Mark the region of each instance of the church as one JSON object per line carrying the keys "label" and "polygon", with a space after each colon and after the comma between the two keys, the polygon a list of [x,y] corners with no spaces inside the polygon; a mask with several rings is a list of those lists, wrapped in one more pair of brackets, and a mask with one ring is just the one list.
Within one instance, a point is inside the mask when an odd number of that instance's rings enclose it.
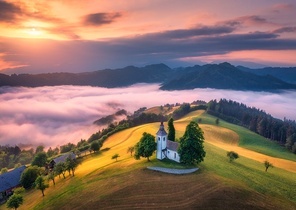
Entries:
{"label": "church", "polygon": [[165,158],[178,162],[180,162],[180,157],[177,151],[178,149],[179,143],[177,142],[171,141],[167,139],[167,133],[164,128],[163,122],[161,122],[160,127],[157,133],[156,132],[157,149],[157,153],[156,155],[157,159],[162,160]]}

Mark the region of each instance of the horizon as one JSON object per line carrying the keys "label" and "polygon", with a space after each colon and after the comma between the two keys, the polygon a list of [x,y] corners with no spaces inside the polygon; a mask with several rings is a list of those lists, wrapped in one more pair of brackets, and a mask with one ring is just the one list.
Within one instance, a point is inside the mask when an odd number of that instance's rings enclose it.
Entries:
{"label": "horizon", "polygon": [[132,67],[141,68],[148,66],[155,65],[165,65],[171,69],[174,70],[174,69],[183,68],[188,68],[196,66],[213,65],[219,65],[224,63],[228,63],[236,68],[242,66],[240,67],[245,67],[247,68],[257,70],[255,69],[273,68],[296,68],[296,63],[295,66],[263,66],[263,65],[260,67],[250,67],[246,65],[235,65],[226,61],[224,62],[220,62],[214,63],[216,62],[209,63],[195,64],[184,66],[179,66],[173,67],[164,63],[153,63],[145,65],[139,66],[141,65],[128,65],[116,68],[109,68],[99,69],[91,71],[83,71],[73,72],[67,71],[53,72],[55,71],[49,72],[39,72],[27,73],[17,72],[15,73],[13,69],[9,69],[5,70],[2,72],[0,70],[0,73],[8,75],[17,74],[17,75],[22,74],[33,74],[31,75],[38,74],[58,73],[72,73],[76,74],[83,73],[100,71],[105,70],[111,70],[124,69],[128,67]]}
{"label": "horizon", "polygon": [[183,66],[202,65],[208,63],[215,63],[228,62],[236,66],[241,65],[251,68],[270,67],[287,67],[296,66],[295,56],[296,52],[296,2],[292,0],[281,1],[277,0],[269,0],[241,2],[234,2],[230,0],[219,1],[213,0],[204,2],[189,0],[183,1],[169,0],[136,1],[129,0],[123,2],[103,1],[86,1],[82,3],[78,1],[26,1],[2,0],[0,4],[0,25],[2,33],[0,37],[0,73],[22,73],[81,72],[87,72],[109,68],[113,69],[131,65],[136,66],[143,66],[158,63],[164,63],[172,68]]}

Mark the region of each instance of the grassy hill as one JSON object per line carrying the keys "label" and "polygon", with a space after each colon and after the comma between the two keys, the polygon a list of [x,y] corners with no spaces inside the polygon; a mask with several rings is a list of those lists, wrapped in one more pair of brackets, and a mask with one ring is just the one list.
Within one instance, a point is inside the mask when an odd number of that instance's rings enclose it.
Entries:
{"label": "grassy hill", "polygon": [[[124,130],[109,137],[105,143],[101,152],[84,157],[82,164],[76,170],[75,177],[57,178],[55,187],[50,182],[50,188],[45,191],[45,197],[41,197],[41,191],[31,190],[24,195],[25,203],[18,209],[145,209],[162,209],[166,208],[181,209],[195,208],[208,209],[255,209],[296,209],[296,194],[295,171],[290,170],[289,165],[296,163],[292,156],[280,152],[272,157],[265,154],[276,153],[273,143],[261,148],[263,154],[247,149],[255,143],[248,141],[248,133],[242,128],[230,125],[220,120],[219,126],[214,125],[215,118],[205,114],[201,111],[196,111],[175,122],[176,133],[178,137],[182,136],[186,126],[191,120],[202,118],[200,125],[204,131],[206,156],[205,161],[200,164],[198,172],[188,175],[173,175],[147,170],[146,166],[184,167],[169,161],[157,161],[154,155],[150,163],[143,159],[139,161],[135,160],[126,152],[128,146],[132,146],[140,139],[143,132],[156,133],[159,127],[159,123],[152,123]],[[288,165],[273,165],[277,166],[264,173],[263,162],[266,158],[275,158],[272,160],[287,161]],[[241,157],[233,163],[229,163],[225,153],[230,147],[239,153]],[[117,162],[111,158],[116,152],[120,155]],[[6,209],[3,204],[0,209]],[[264,144],[259,142],[258,145]]]}

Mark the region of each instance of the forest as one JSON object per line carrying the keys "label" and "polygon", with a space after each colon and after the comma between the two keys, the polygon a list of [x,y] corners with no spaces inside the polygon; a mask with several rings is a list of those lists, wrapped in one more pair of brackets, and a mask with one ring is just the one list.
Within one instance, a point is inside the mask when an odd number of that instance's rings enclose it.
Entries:
{"label": "forest", "polygon": [[255,132],[264,137],[277,142],[285,147],[294,153],[296,153],[296,122],[291,120],[286,119],[282,120],[275,118],[263,111],[253,107],[247,107],[246,105],[230,100],[222,99],[219,101],[215,100],[211,100],[208,104],[207,112],[212,115],[220,118],[228,122],[236,124],[245,127],[254,132]]}

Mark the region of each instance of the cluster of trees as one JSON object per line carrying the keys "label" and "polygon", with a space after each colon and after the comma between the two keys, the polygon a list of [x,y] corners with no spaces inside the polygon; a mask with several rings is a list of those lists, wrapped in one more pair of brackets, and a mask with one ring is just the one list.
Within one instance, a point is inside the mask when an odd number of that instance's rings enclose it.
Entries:
{"label": "cluster of trees", "polygon": [[[186,130],[184,134],[180,139],[180,144],[178,150],[180,157],[180,161],[182,164],[191,165],[197,163],[199,163],[203,161],[206,154],[203,144],[204,140],[203,132],[196,122],[192,121],[187,125]],[[155,136],[151,134],[144,132],[141,138],[137,144],[133,147],[128,148],[127,152],[131,152],[135,151],[134,158],[139,160],[141,157],[146,158],[150,161],[149,157],[151,157],[156,148]],[[170,124],[172,124],[172,120],[170,120]]]}
{"label": "cluster of trees", "polygon": [[177,119],[179,119],[189,113],[196,110],[205,110],[207,109],[207,105],[203,104],[196,105],[192,106],[188,103],[184,103],[182,104],[181,104],[179,108],[174,111],[172,115],[172,118]]}
{"label": "cluster of trees", "polygon": [[[52,180],[52,181],[55,186],[55,177],[62,174],[65,179],[65,174],[67,170],[72,176],[74,176],[74,172],[78,165],[78,163],[77,159],[73,159],[69,156],[66,160],[65,162],[61,162],[56,165],[53,170],[49,172],[45,170],[45,168],[44,167],[40,167],[36,165],[32,165],[25,169],[21,176],[20,182],[22,186],[21,188],[17,188],[14,192],[14,194],[8,199],[6,204],[7,208],[12,208],[16,209],[20,206],[21,206],[24,200],[23,197],[23,192],[28,189],[34,188],[41,191],[43,197],[45,195],[44,191],[49,187],[48,181]],[[38,153],[39,154],[43,152]]]}
{"label": "cluster of trees", "polygon": [[[30,164],[33,160],[36,155],[41,152],[44,152],[44,148],[43,146],[39,146],[34,150],[33,148],[27,149],[22,149],[18,146],[8,146],[10,145],[2,146],[0,144],[0,169],[4,171],[5,173],[5,169],[7,169],[16,168],[22,165]],[[59,150],[57,147],[53,149],[50,147],[46,153],[46,157],[51,157],[56,155],[59,154]]]}
{"label": "cluster of trees", "polygon": [[276,141],[282,145],[285,145],[287,149],[291,151],[296,154],[296,122],[286,119],[282,120],[274,118],[270,115],[261,110],[257,109],[253,107],[247,107],[246,105],[230,100],[222,99],[218,102],[215,100],[213,100],[208,103],[208,107],[207,112],[212,115],[216,116],[226,121],[243,126],[260,135],[269,139]]}

